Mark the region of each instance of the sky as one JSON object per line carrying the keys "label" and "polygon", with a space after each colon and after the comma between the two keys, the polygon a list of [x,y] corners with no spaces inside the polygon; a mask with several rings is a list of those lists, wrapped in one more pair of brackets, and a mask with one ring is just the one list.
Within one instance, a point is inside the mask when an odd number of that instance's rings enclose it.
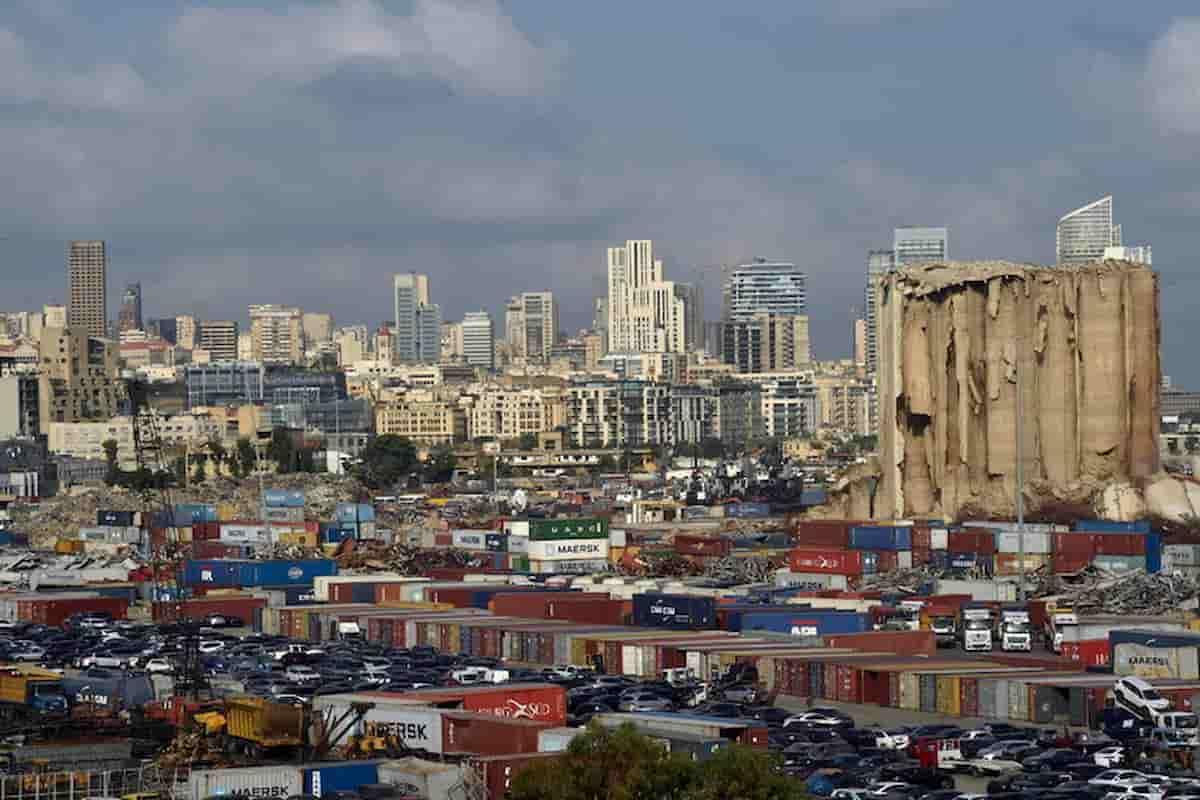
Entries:
{"label": "sky", "polygon": [[1200,228],[1200,10],[1194,2],[955,2],[951,0],[604,0],[360,0],[186,3],[173,0],[8,0],[0,15],[0,311],[64,301],[66,242],[97,237],[108,241],[110,317],[125,281],[141,280],[147,317],[243,318],[250,303],[276,302],[333,313],[338,324],[379,324],[391,316],[390,275],[424,272],[447,320],[483,307],[502,321],[504,301],[516,291],[554,290],[568,331],[590,325],[592,301],[605,287],[605,247],[631,239],[652,238],[669,280],[701,280],[714,315],[720,292],[713,266],[763,257],[793,260],[808,272],[814,355],[845,358],[851,351],[851,307],[861,305],[868,249],[889,246],[895,225],[949,225],[952,257],[1053,262],[1055,222],[1065,212],[1110,193],[1127,244],[1151,243],[1162,284],[1164,368],[1179,384],[1200,389],[1200,363],[1187,352],[1200,283],[1194,260]]}

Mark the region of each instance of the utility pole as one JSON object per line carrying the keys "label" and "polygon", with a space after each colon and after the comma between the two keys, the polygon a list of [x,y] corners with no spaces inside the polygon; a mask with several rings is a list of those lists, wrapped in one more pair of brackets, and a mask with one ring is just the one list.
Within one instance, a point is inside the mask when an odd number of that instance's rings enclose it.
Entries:
{"label": "utility pole", "polygon": [[1021,357],[1022,337],[1018,328],[1016,339],[1015,373],[1016,407],[1015,427],[1016,437],[1016,468],[1015,472],[1016,492],[1015,501],[1019,555],[1019,582],[1017,600],[1024,603],[1025,595],[1026,571],[1025,559],[1023,486],[1024,478],[1023,451],[1023,403]]}

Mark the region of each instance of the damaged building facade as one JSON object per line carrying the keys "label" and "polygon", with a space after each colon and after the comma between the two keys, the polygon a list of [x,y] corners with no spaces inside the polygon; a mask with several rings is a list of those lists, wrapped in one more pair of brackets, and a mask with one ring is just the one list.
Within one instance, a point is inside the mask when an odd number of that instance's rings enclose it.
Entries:
{"label": "damaged building facade", "polygon": [[[956,517],[965,511],[1007,516],[1015,511],[1018,453],[1023,467],[1025,496],[1034,499],[1071,487],[1103,485],[1149,477],[1159,469],[1158,443],[1160,370],[1158,277],[1144,266],[1122,261],[1105,261],[1080,266],[1049,268],[1003,262],[959,262],[924,264],[887,273],[879,284],[880,414],[880,471],[873,486],[873,516],[899,518],[936,514]],[[1018,402],[1021,406],[1021,441],[1018,446]]]}

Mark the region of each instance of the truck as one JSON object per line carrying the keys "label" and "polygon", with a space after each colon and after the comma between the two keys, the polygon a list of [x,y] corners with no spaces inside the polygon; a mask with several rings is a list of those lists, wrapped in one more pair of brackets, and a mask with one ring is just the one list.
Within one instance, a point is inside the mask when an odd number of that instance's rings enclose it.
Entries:
{"label": "truck", "polygon": [[302,747],[306,742],[307,715],[303,707],[274,702],[258,697],[227,697],[219,709],[200,713],[194,717],[210,735],[217,737],[226,752],[241,752],[260,758],[271,751],[292,750]]}
{"label": "truck", "polygon": [[939,614],[930,617],[929,629],[933,631],[937,648],[954,647],[957,642],[957,625],[955,617],[949,614]]}
{"label": "truck", "polygon": [[1032,635],[1030,625],[1030,617],[1028,609],[1023,606],[1005,606],[1001,608],[998,631],[1002,650],[1007,652],[1012,651],[1019,651],[1030,652],[1032,647]]}
{"label": "truck", "polygon": [[1072,608],[1057,606],[1052,608],[1048,608],[1046,628],[1046,645],[1055,653],[1060,655],[1063,651],[1063,645],[1069,630],[1077,628],[1079,624],[1078,617]]}
{"label": "truck", "polygon": [[961,610],[962,623],[961,627],[963,648],[969,652],[990,652],[993,648],[993,625],[991,608],[985,604],[979,603],[966,603]]}
{"label": "truck", "polygon": [[52,671],[25,665],[5,665],[0,668],[0,719],[15,720],[66,716],[68,705],[63,686],[61,675]]}
{"label": "truck", "polygon": [[1162,732],[1158,738],[1166,744],[1173,747],[1195,747],[1200,746],[1200,718],[1193,712],[1169,711],[1154,715],[1155,733]]}
{"label": "truck", "polygon": [[926,606],[925,601],[912,599],[906,599],[899,603],[898,608],[903,614],[902,618],[907,629],[916,631],[920,629],[921,610]]}

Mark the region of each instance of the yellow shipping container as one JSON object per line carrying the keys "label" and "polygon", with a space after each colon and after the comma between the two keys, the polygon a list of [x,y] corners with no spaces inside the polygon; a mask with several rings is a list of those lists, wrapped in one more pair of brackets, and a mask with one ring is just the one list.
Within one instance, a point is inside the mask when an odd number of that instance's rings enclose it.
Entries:
{"label": "yellow shipping container", "polygon": [[217,511],[218,521],[224,522],[228,522],[237,520],[236,505],[226,502],[221,502],[217,504]]}
{"label": "yellow shipping container", "polygon": [[900,708],[904,710],[919,711],[920,699],[919,677],[916,673],[910,672],[901,672],[900,677]]}
{"label": "yellow shipping container", "polygon": [[280,544],[290,546],[313,547],[317,546],[317,536],[316,532],[307,531],[302,530],[282,531],[278,533],[278,540]]}
{"label": "yellow shipping container", "polygon": [[589,666],[588,659],[586,653],[586,639],[577,636],[572,639],[571,644],[571,664],[577,666]]}
{"label": "yellow shipping container", "polygon": [[1191,620],[1188,625],[1188,629],[1192,631],[1200,632],[1200,617]]}
{"label": "yellow shipping container", "polygon": [[56,540],[55,548],[55,552],[59,554],[66,554],[81,553],[85,551],[85,542],[80,540],[60,538]]}
{"label": "yellow shipping container", "polygon": [[956,676],[937,676],[937,709],[940,714],[955,716],[960,716],[960,678]]}

